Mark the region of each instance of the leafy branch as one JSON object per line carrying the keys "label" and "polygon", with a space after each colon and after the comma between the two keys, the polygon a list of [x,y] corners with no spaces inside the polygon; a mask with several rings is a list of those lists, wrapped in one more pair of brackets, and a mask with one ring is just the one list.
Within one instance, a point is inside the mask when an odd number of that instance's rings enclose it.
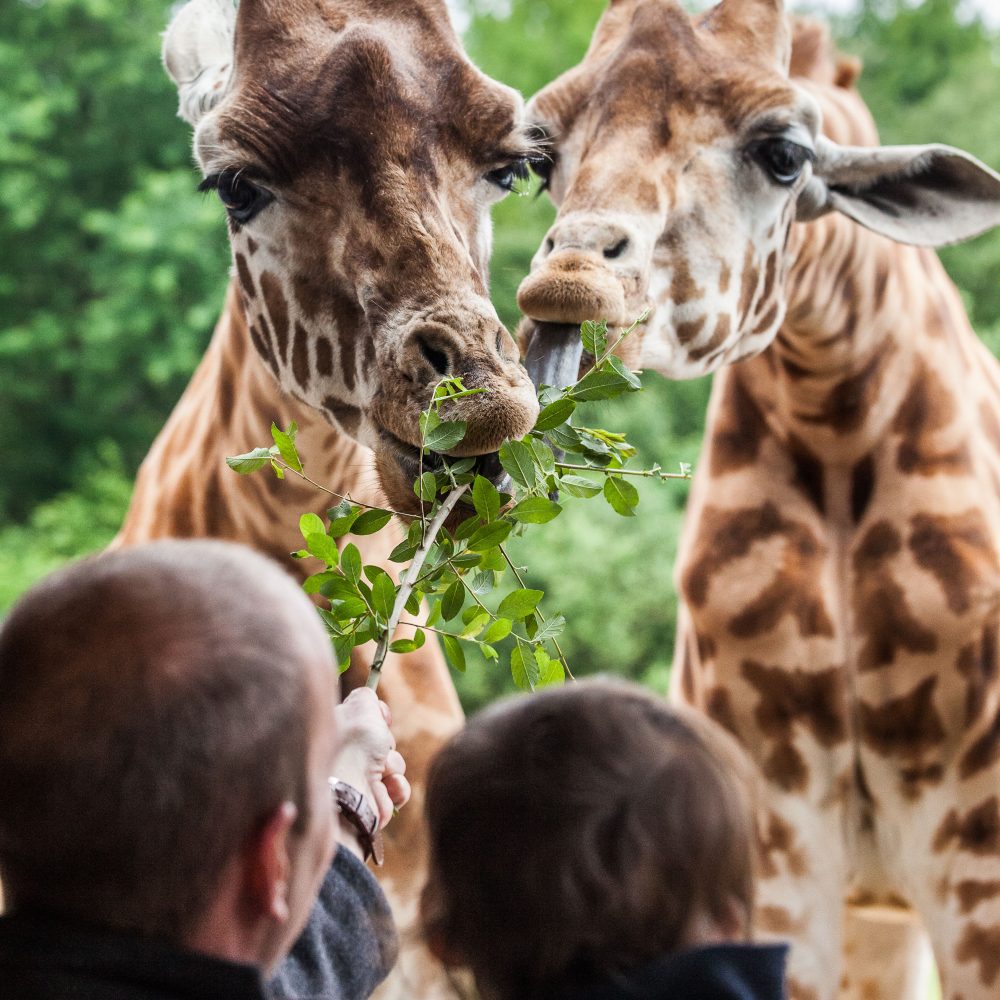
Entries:
{"label": "leafy branch", "polygon": [[[324,567],[303,581],[306,592],[326,599],[320,611],[342,670],[349,665],[352,649],[371,640],[377,643],[368,685],[377,685],[386,654],[414,652],[426,642],[425,630],[439,634],[448,661],[458,672],[466,669],[465,647],[473,646],[490,662],[509,657],[509,669],[517,685],[528,690],[574,677],[559,639],[567,624],[562,614],[544,615],[541,608],[542,591],[530,588],[506,549],[507,540],[561,515],[566,497],[587,499],[600,494],[621,516],[634,516],[640,496],[628,478],[638,477],[663,481],[690,478],[690,467],[682,464],[679,473],[627,467],[636,452],[621,433],[571,423],[579,404],[640,391],[640,381],[613,352],[644,319],[644,315],[609,343],[606,323],[584,323],[581,328],[582,345],[595,359],[592,369],[569,388],[540,387],[540,412],[534,428],[523,439],[504,441],[497,456],[512,484],[502,492],[477,470],[477,459],[448,456],[465,437],[466,423],[448,418],[449,403],[486,391],[466,388],[459,377],[444,378],[435,388],[426,410],[420,416],[420,467],[413,489],[420,510],[389,557],[392,562],[407,564],[397,585],[382,566],[363,565],[359,549],[345,538],[381,531],[397,512],[356,501],[309,479],[295,444],[295,424],[284,431],[271,424],[273,444],[226,460],[232,469],[245,475],[269,466],[279,479],[289,471],[341,501],[326,512],[326,520],[313,511],[302,515],[299,526],[306,546],[292,555],[300,559],[318,559]],[[416,616],[425,600],[430,609],[424,623],[402,622],[403,611]],[[401,624],[413,627],[413,636],[392,640]],[[501,586],[508,570],[516,586]],[[428,454],[436,456],[429,469],[425,464]]]}

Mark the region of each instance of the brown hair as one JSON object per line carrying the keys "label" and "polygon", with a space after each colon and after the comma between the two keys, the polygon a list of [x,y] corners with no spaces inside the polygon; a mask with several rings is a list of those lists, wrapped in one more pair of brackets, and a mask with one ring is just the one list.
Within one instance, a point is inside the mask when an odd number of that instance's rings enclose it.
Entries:
{"label": "brown hair", "polygon": [[470,964],[480,988],[489,996],[528,998],[550,996],[554,990],[613,975],[683,946],[693,918],[702,914],[724,922],[736,903],[744,912],[747,934],[754,879],[753,796],[749,765],[733,741],[703,717],[674,708],[633,685],[598,679],[511,700],[480,713],[437,756],[429,777],[426,808],[431,840],[430,873],[420,903],[425,934],[442,952]]}
{"label": "brown hair", "polygon": [[21,598],[0,631],[0,870],[14,906],[31,906],[109,926],[179,940],[191,931],[212,899],[225,865],[273,810],[288,798],[305,810],[309,696],[302,645],[294,625],[298,589],[274,564],[234,545],[215,542],[164,542],[88,559],[51,576]]}

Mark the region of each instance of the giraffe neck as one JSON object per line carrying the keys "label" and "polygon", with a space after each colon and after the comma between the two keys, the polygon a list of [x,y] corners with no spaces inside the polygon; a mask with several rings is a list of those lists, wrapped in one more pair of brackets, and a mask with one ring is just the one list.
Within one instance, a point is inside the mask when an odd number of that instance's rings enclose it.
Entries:
{"label": "giraffe neck", "polygon": [[[979,348],[956,290],[933,251],[898,245],[834,214],[815,222],[793,227],[789,248],[786,318],[772,348],[739,369],[739,377],[760,407],[773,432],[784,441],[794,437],[827,462],[853,462],[873,449],[887,432],[923,358],[943,356],[955,379],[962,367],[970,367]],[[936,348],[944,341],[950,345],[946,353]]]}
{"label": "giraffe neck", "polygon": [[338,500],[290,474],[279,482],[268,469],[243,477],[228,469],[224,458],[270,443],[270,423],[285,427],[294,419],[299,428],[297,443],[310,478],[332,490],[374,504],[379,496],[370,451],[327,424],[314,410],[283,394],[251,344],[238,294],[231,283],[223,312],[207,351],[192,380],[140,469],[130,509],[116,543],[129,544],[160,537],[220,537],[243,542],[285,561],[289,552],[302,545],[296,529],[300,513],[310,510],[321,512]]}

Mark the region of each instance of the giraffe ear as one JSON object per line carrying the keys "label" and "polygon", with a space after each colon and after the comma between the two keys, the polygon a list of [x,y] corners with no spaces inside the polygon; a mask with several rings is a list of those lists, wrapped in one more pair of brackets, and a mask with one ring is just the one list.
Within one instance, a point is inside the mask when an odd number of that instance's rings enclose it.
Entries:
{"label": "giraffe ear", "polygon": [[969,239],[1000,224],[1000,176],[967,152],[941,145],[885,147],[846,147],[820,136],[812,176],[797,203],[797,218],[805,221],[837,210],[865,227],[902,243],[926,246],[940,246]]}
{"label": "giraffe ear", "polygon": [[167,72],[179,88],[179,116],[194,125],[223,98],[228,89],[232,72],[236,5],[235,0],[190,0],[172,19],[164,36],[162,55]]}

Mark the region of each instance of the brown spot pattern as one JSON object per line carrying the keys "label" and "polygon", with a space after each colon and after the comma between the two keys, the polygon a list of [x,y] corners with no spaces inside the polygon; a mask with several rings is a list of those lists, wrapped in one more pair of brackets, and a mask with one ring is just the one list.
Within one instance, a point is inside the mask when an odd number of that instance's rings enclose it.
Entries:
{"label": "brown spot pattern", "polygon": [[956,950],[956,957],[960,963],[978,963],[980,980],[985,986],[992,987],[1000,973],[1000,927],[985,928],[971,922],[965,928]]}
{"label": "brown spot pattern", "polygon": [[960,907],[963,914],[969,914],[982,902],[994,898],[1000,894],[1000,880],[995,879],[986,881],[972,880],[964,880],[956,884],[954,888],[955,893],[959,900]]}
{"label": "brown spot pattern", "polygon": [[881,383],[886,361],[896,349],[892,341],[885,341],[862,368],[853,375],[842,380],[832,388],[822,402],[817,415],[803,415],[801,419],[808,423],[829,425],[837,434],[844,435],[858,430],[862,425],[881,388]]}
{"label": "brown spot pattern", "polygon": [[309,380],[308,345],[308,334],[300,322],[296,321],[294,325],[294,336],[292,352],[292,371],[295,379],[301,387],[307,388]]}
{"label": "brown spot pattern", "polygon": [[993,766],[1000,760],[1000,709],[998,709],[993,718],[985,730],[973,743],[968,750],[962,757],[959,764],[959,775],[964,780],[968,779]]}
{"label": "brown spot pattern", "polygon": [[762,733],[775,740],[790,740],[797,725],[809,731],[822,746],[830,748],[846,738],[844,679],[842,669],[835,667],[814,671],[790,670],[780,667],[770,667],[747,659],[741,666],[742,675],[758,694],[759,700],[753,715]]}
{"label": "brown spot pattern", "polygon": [[768,811],[766,822],[759,831],[759,856],[762,876],[773,877],[780,873],[775,859],[776,855],[785,859],[789,873],[797,877],[804,875],[808,869],[804,853],[797,847],[795,829],[774,811]]}
{"label": "brown spot pattern", "polygon": [[858,661],[861,672],[883,668],[893,663],[899,648],[912,653],[932,653],[938,648],[936,635],[916,620],[910,611],[903,589],[894,579],[891,572],[891,560],[902,551],[902,539],[898,530],[888,521],[878,521],[866,532],[854,554],[854,608],[858,630],[863,639]]}
{"label": "brown spot pattern", "polygon": [[279,280],[269,272],[264,271],[260,279],[261,288],[271,325],[275,335],[277,354],[282,365],[287,364],[289,335],[289,321],[287,303]]}
{"label": "brown spot pattern", "polygon": [[954,845],[958,849],[978,856],[997,855],[1000,851],[1000,800],[994,795],[971,809],[963,816],[954,807],[950,810],[938,828],[933,841],[933,849],[937,854],[949,849]]}
{"label": "brown spot pattern", "polygon": [[970,609],[973,588],[988,579],[995,584],[1000,570],[985,520],[978,510],[970,510],[959,515],[951,516],[916,515],[912,521],[912,532],[909,544],[918,564],[936,577],[944,592],[950,610],[959,615]]}
{"label": "brown spot pattern", "polygon": [[933,703],[933,696],[938,680],[936,675],[925,679],[908,694],[888,701],[878,707],[863,703],[858,704],[861,738],[873,749],[884,756],[917,756],[940,743],[945,735],[944,727]]}
{"label": "brown spot pattern", "polygon": [[832,624],[826,611],[818,577],[824,551],[812,532],[802,523],[783,518],[774,504],[769,502],[760,508],[745,508],[734,511],[721,511],[716,508],[705,508],[703,543],[682,580],[683,592],[694,607],[701,607],[706,603],[710,583],[725,565],[748,554],[753,544],[779,535],[785,538],[784,555],[774,580],[728,624],[733,635],[752,637],[769,629],[788,613],[795,618],[803,635],[832,635]]}
{"label": "brown spot pattern", "polygon": [[711,472],[713,476],[720,476],[754,463],[758,457],[761,445],[767,433],[767,427],[760,409],[739,377],[734,375],[726,383],[726,394],[719,412],[718,426],[714,430],[712,437]]}

